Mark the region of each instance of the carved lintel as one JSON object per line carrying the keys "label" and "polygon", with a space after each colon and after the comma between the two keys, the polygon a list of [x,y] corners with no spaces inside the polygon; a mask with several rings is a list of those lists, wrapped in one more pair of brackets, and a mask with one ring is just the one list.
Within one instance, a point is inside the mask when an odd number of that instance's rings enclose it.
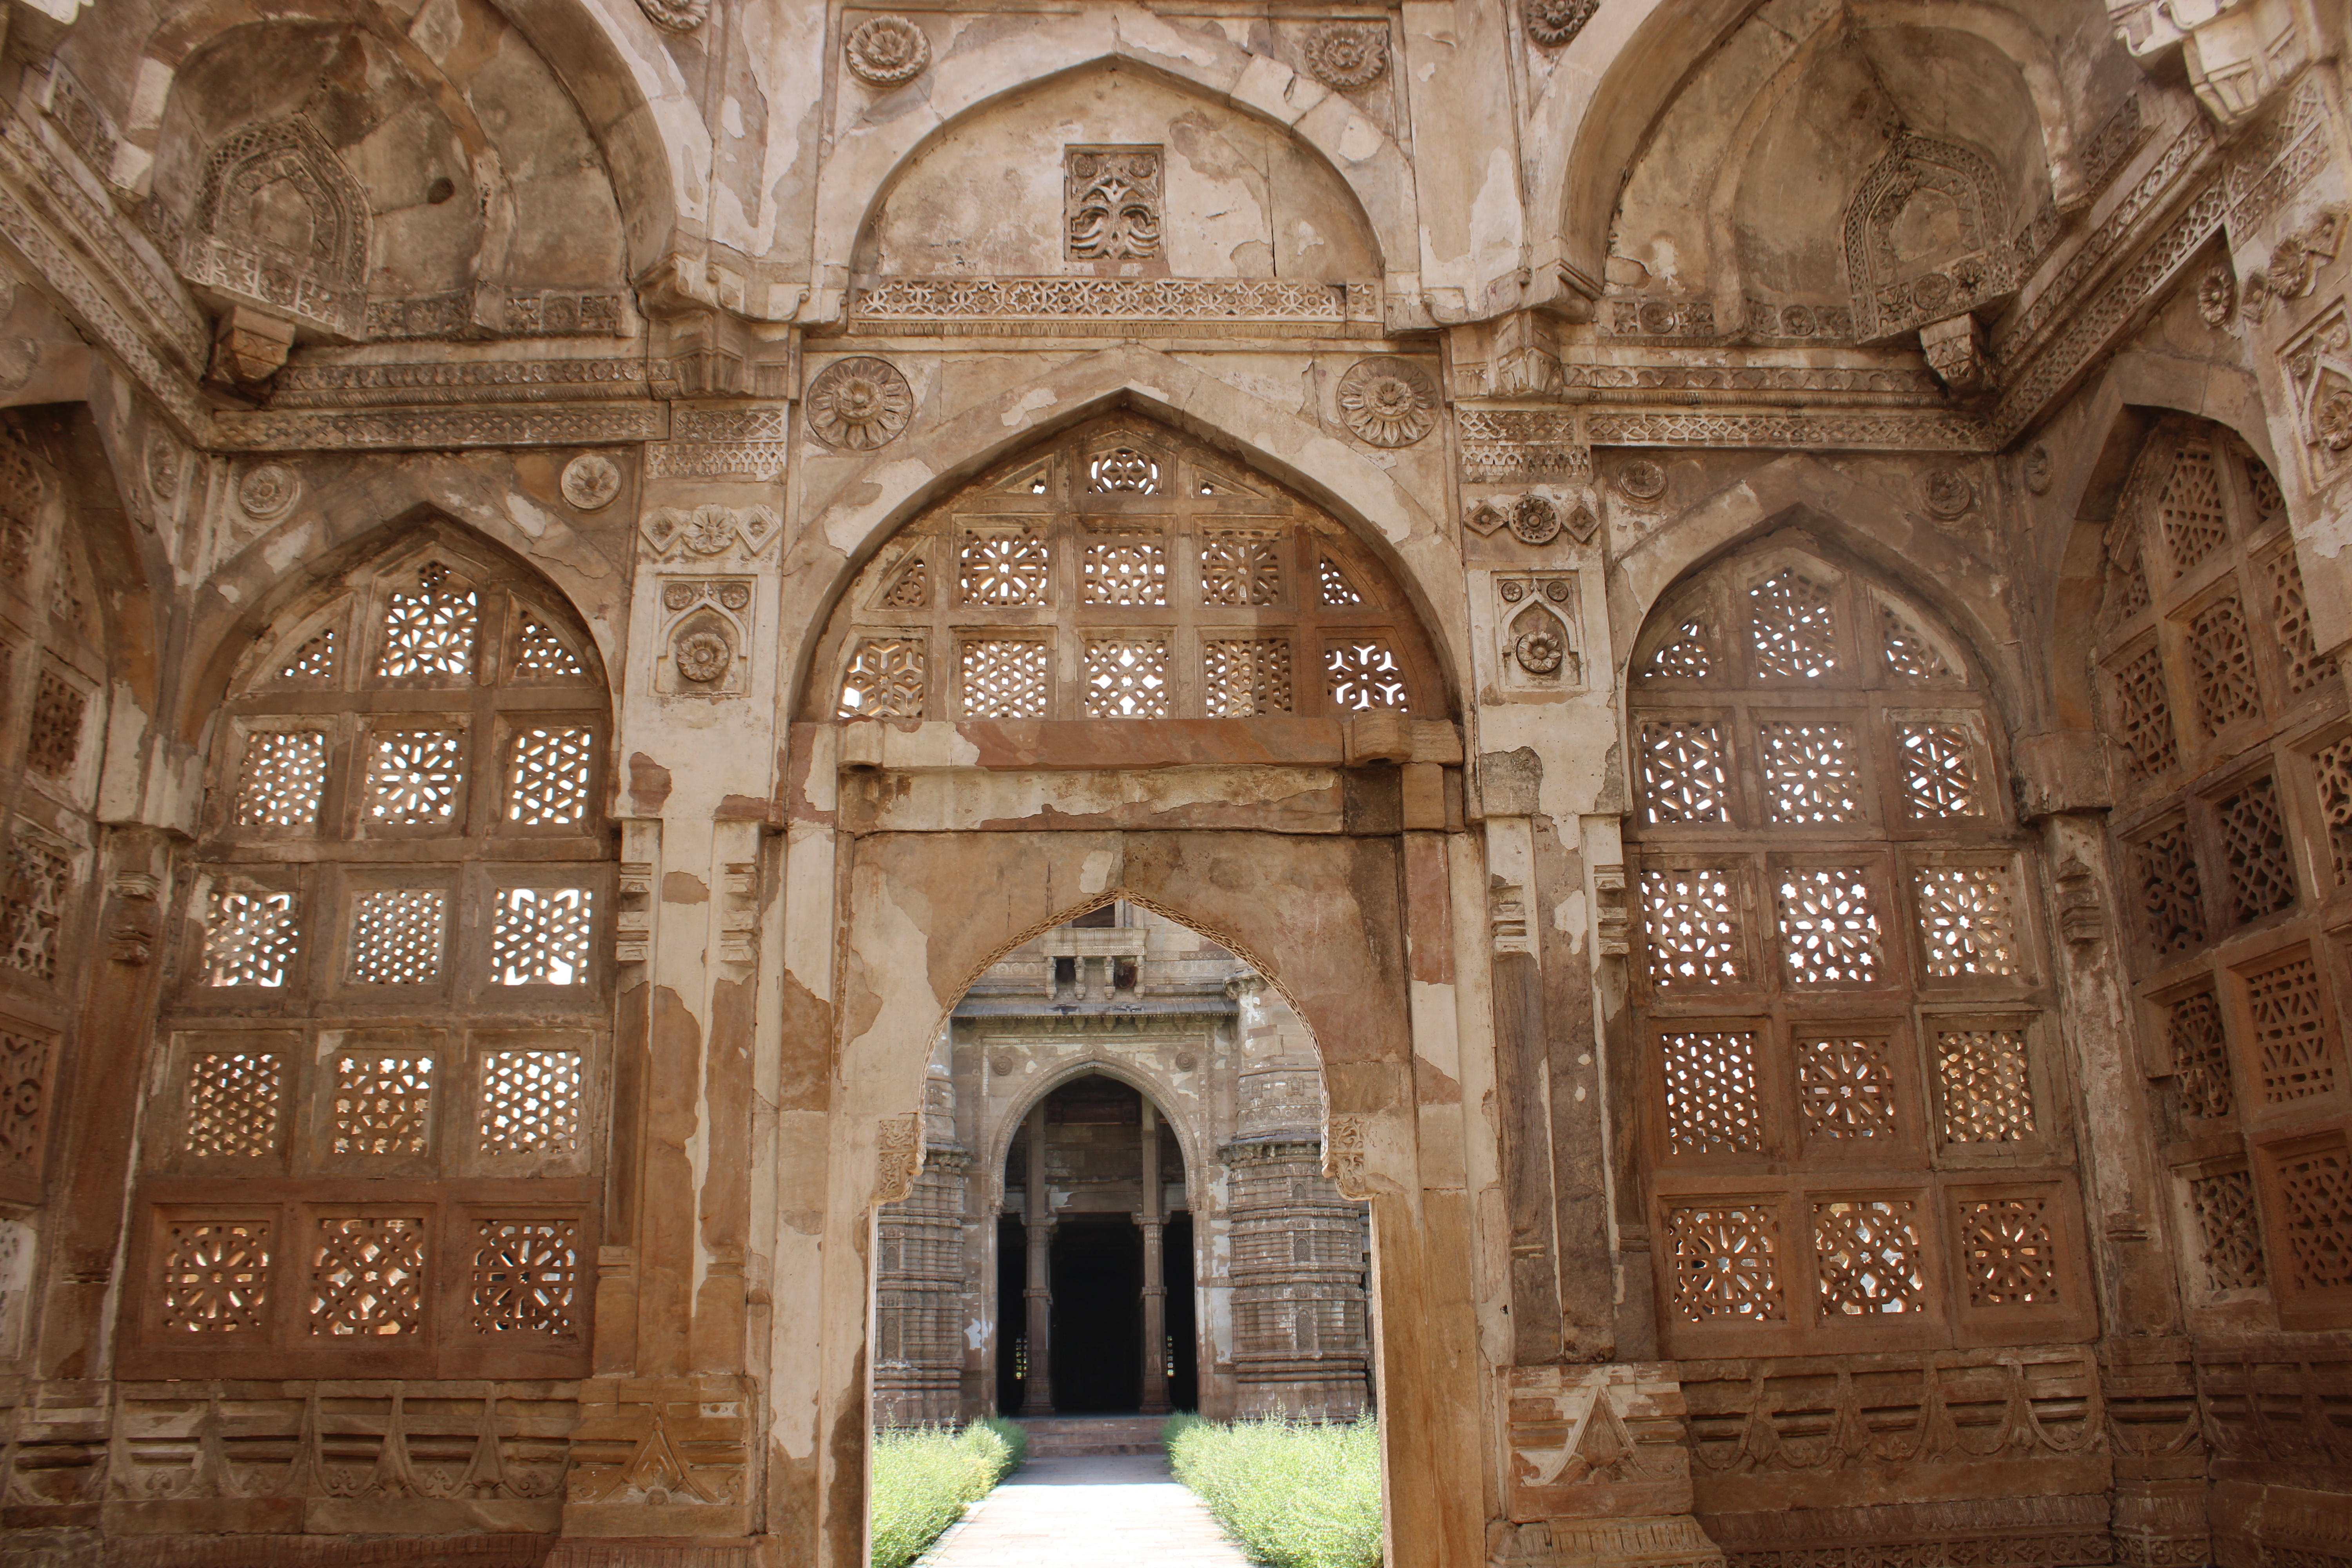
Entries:
{"label": "carved lintel", "polygon": [[877,1127],[876,1201],[879,1204],[899,1202],[911,1195],[924,1160],[923,1118],[919,1112],[911,1112],[881,1120]]}

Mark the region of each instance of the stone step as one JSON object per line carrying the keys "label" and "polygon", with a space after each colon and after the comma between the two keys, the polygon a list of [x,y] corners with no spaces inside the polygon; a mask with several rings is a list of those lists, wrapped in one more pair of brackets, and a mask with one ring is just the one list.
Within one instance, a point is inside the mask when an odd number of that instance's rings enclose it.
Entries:
{"label": "stone step", "polygon": [[1029,1438],[1028,1455],[1034,1458],[1160,1453],[1160,1431],[1165,1416],[1107,1415],[1033,1417],[1018,1420]]}

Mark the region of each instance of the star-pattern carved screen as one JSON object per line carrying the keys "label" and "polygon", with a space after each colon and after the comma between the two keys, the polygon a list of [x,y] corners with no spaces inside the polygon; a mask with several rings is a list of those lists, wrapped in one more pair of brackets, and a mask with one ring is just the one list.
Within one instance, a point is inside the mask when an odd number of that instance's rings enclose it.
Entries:
{"label": "star-pattern carved screen", "polygon": [[2341,935],[2352,913],[2352,728],[2340,679],[2317,653],[2293,536],[2277,484],[2259,457],[2228,431],[2200,421],[2173,417],[2150,432],[2126,477],[2105,541],[2105,578],[2093,657],[2102,720],[2116,759],[2116,864],[2126,881],[2127,947],[2137,983],[2145,1068],[2155,1081],[2187,1299],[2215,1325],[2324,1329],[2352,1325],[2352,1273],[2330,1260],[2352,1255],[2352,1187],[2316,1175],[2352,1162],[2352,1082],[2342,1036],[2347,948]]}
{"label": "star-pattern carved screen", "polygon": [[183,981],[164,1020],[168,1058],[142,1181],[136,1263],[124,1297],[126,1361],[157,1375],[572,1375],[582,1369],[610,1012],[611,841],[603,823],[608,700],[593,643],[545,584],[454,531],[430,526],[278,611],[233,673],[215,723],[211,788],[183,933]]}
{"label": "star-pattern carved screen", "polygon": [[1380,709],[1441,717],[1447,705],[1428,641],[1385,568],[1340,524],[1223,455],[1139,417],[1113,416],[1092,422],[1004,466],[894,535],[858,577],[826,631],[806,718],[968,721],[1327,720]]}
{"label": "star-pattern carved screen", "polygon": [[[1669,1354],[1735,1355],[2020,1342],[2075,1331],[2087,1309],[2079,1200],[2047,1055],[2048,962],[2042,946],[2036,848],[2010,816],[2000,728],[1965,648],[1933,616],[1787,534],[1709,569],[1661,601],[1635,649],[1629,683],[1635,800],[1626,833],[1646,1170],[1659,1315]],[[2011,1237],[2016,1205],[2031,1208],[2031,1236]]]}

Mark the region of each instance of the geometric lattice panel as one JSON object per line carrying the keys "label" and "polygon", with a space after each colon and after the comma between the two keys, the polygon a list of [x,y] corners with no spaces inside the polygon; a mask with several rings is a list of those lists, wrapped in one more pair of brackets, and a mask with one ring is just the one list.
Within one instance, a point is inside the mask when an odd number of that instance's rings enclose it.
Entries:
{"label": "geometric lattice panel", "polygon": [[1977,816],[1983,810],[1979,796],[1973,747],[1967,729],[1954,722],[1920,721],[1897,724],[1895,730],[1904,777],[1904,800],[1909,816],[1922,819]]}
{"label": "geometric lattice panel", "polygon": [[312,827],[317,822],[326,770],[326,737],[317,731],[256,731],[248,739],[235,814],[236,826],[249,827]]}
{"label": "geometric lattice panel", "polygon": [[1407,698],[1402,668],[1385,638],[1352,635],[1328,642],[1325,650],[1327,684],[1333,707],[1342,712],[1405,708]]}
{"label": "geometric lattice panel", "polygon": [[1719,724],[1709,719],[1653,719],[1640,725],[1640,760],[1647,821],[1655,824],[1718,823],[1728,821],[1725,759]]}
{"label": "geometric lattice panel", "polygon": [[963,641],[961,651],[961,715],[974,719],[1043,719],[1047,714],[1049,647],[1044,642],[1029,639],[974,639]]}
{"label": "geometric lattice panel", "polygon": [[1659,1037],[1668,1144],[1676,1154],[1756,1152],[1763,1148],[1762,1111],[1759,1098],[1755,1033],[1748,1031],[1671,1032]]}
{"label": "geometric lattice panel", "polygon": [[1002,608],[1045,604],[1050,581],[1050,548],[1045,541],[1023,533],[966,532],[959,561],[960,603]]}
{"label": "geometric lattice panel", "polygon": [[205,936],[205,967],[209,985],[282,987],[298,950],[295,898],[291,892],[251,893],[215,889],[212,893]]}
{"label": "geometric lattice panel", "polygon": [[1828,675],[1837,667],[1830,590],[1791,569],[1786,569],[1748,590],[1751,648],[1758,675],[1768,679],[1813,679]]}
{"label": "geometric lattice panel", "polygon": [[1167,552],[1163,542],[1141,539],[1088,540],[1081,558],[1080,598],[1082,603],[1157,606],[1166,605]]}
{"label": "geometric lattice panel", "polygon": [[2190,1179],[2188,1184],[2191,1212],[2198,1232],[2208,1289],[2216,1292],[2261,1288],[2266,1277],[2252,1173],[2240,1169]]}
{"label": "geometric lattice panel", "polygon": [[330,626],[316,633],[303,644],[278,671],[278,679],[316,684],[332,679],[336,668],[336,629]]}
{"label": "geometric lattice panel", "polygon": [[1775,823],[1807,826],[1855,822],[1863,818],[1860,746],[1853,730],[1845,724],[1766,722],[1759,727],[1759,750],[1769,820]]}
{"label": "geometric lattice panel", "polygon": [[2188,445],[2180,449],[2155,507],[2176,577],[2186,573],[2227,542],[2228,533],[2215,458],[2210,448]]}
{"label": "geometric lattice panel", "polygon": [[2306,952],[2273,967],[2243,977],[2244,994],[2263,1104],[2281,1104],[2331,1092],[2337,1083],[2336,1068],[2329,1037],[2319,974],[2313,960]]}
{"label": "geometric lattice panel", "polygon": [[2201,883],[2187,824],[2177,820],[2151,833],[2132,847],[2136,878],[2139,882],[2148,942],[2158,958],[2196,949],[2205,941]]}
{"label": "geometric lattice panel", "polygon": [[1202,639],[1203,692],[1207,717],[1234,718],[1292,710],[1291,643],[1287,637]]}
{"label": "geometric lattice panel", "polygon": [[2271,1178],[2277,1194],[2288,1276],[2294,1288],[2304,1291],[2334,1291],[2352,1289],[2352,1156],[2340,1140],[2273,1159]]}
{"label": "geometric lattice panel", "polygon": [[49,1033],[0,1024],[0,1175],[38,1176],[44,1160],[48,1113],[53,1097],[52,1075],[57,1042]]}
{"label": "geometric lattice panel", "polygon": [[1925,1288],[1914,1199],[1858,1199],[1816,1202],[1811,1205],[1822,1314],[1832,1318],[1916,1312],[1923,1310]]}
{"label": "geometric lattice panel", "polygon": [[1927,974],[1938,978],[2011,975],[2018,972],[2020,961],[2007,876],[2000,869],[1983,868],[1935,867],[1914,872],[1914,892]]}
{"label": "geometric lattice panel", "polygon": [[2234,594],[2226,595],[2192,617],[2188,639],[2200,725],[2209,734],[2218,734],[2238,721],[2261,717],[2251,636],[2239,599]]}
{"label": "geometric lattice panel", "polygon": [[2115,710],[2115,731],[2122,741],[2125,758],[2135,779],[2154,779],[2168,770],[2177,759],[2177,748],[2164,668],[2159,649],[2152,643],[2125,660],[2113,670],[2111,690]]}
{"label": "geometric lattice panel", "polygon": [[575,1051],[491,1051],[484,1059],[479,1132],[483,1152],[497,1155],[572,1152],[578,1148],[583,1089],[581,1055]]}
{"label": "geometric lattice panel", "polygon": [[836,715],[840,717],[921,717],[927,681],[927,658],[924,639],[919,637],[877,637],[860,639],[845,673]]}
{"label": "geometric lattice panel", "polygon": [[593,890],[575,888],[509,888],[498,889],[493,901],[491,978],[500,985],[542,984],[571,985],[586,984],[593,922]]}
{"label": "geometric lattice panel", "polygon": [[2175,1074],[2175,1089],[2181,1115],[2192,1119],[2215,1120],[2230,1117],[2234,1110],[2234,1094],[2221,1010],[2216,995],[2210,990],[2191,993],[2172,1002],[2166,1010],[2166,1040]]}
{"label": "geometric lattice panel", "polygon": [[1897,679],[1909,681],[1935,680],[1950,674],[1941,657],[1923,635],[1891,606],[1880,605],[1880,627],[1883,649],[1888,671]]}
{"label": "geometric lattice panel", "polygon": [[1278,533],[1268,531],[1215,531],[1202,535],[1199,556],[1202,605],[1213,606],[1269,605],[1281,602],[1282,576]]}
{"label": "geometric lattice panel", "polygon": [[1168,715],[1171,692],[1168,679],[1169,644],[1165,634],[1135,633],[1123,636],[1087,636],[1085,644],[1085,711],[1088,718],[1162,718]]}
{"label": "geometric lattice panel", "polygon": [[191,1057],[184,1152],[201,1158],[259,1158],[275,1152],[278,1143],[283,1089],[281,1058],[270,1053],[202,1053]]}
{"label": "geometric lattice panel", "polygon": [[1825,1036],[1801,1037],[1796,1043],[1799,1094],[1809,1139],[1848,1139],[1893,1136],[1896,1127],[1888,1041],[1884,1037]]}
{"label": "geometric lattice panel", "polygon": [[2266,774],[2216,803],[2215,810],[2228,870],[2232,921],[2246,922],[2290,907],[2296,900],[2296,883],[2273,780]]}
{"label": "geometric lattice panel", "polygon": [[1791,982],[1798,984],[1852,984],[1876,981],[1883,968],[1879,950],[1880,927],[1866,879],[1860,867],[1789,868],[1782,873],[1777,898],[1781,951]]}
{"label": "geometric lattice panel", "polygon": [[425,1228],[423,1218],[367,1216],[319,1217],[310,1263],[310,1332],[315,1336],[400,1336],[419,1333],[423,1326]]}
{"label": "geometric lattice panel", "polygon": [[336,1057],[331,1133],[333,1152],[341,1154],[413,1156],[425,1152],[429,1140],[434,1061],[430,1056],[386,1056],[352,1054]]}
{"label": "geometric lattice panel", "polygon": [[361,984],[425,984],[438,980],[441,971],[446,894],[435,889],[399,889],[361,892],[352,898],[348,981]]}
{"label": "geometric lattice panel", "polygon": [[2000,1143],[2030,1138],[2037,1129],[2031,1083],[2026,1034],[2018,1028],[1947,1029],[1937,1034],[1936,1058],[1945,1142],[1954,1143]]}
{"label": "geometric lattice panel", "polygon": [[2315,752],[2313,760],[2320,800],[2326,825],[2333,874],[2337,886],[2352,883],[2352,737],[2347,737]]}
{"label": "geometric lattice panel", "polygon": [[265,1219],[174,1220],[164,1225],[161,1269],[162,1327],[169,1333],[207,1335],[258,1332],[264,1325],[271,1257],[271,1223]]}
{"label": "geometric lattice panel", "polygon": [[530,728],[519,731],[513,738],[508,789],[508,820],[526,826],[583,824],[587,818],[593,758],[593,731],[583,728]]}
{"label": "geometric lattice panel", "polygon": [[381,632],[383,640],[376,675],[389,681],[463,677],[472,672],[477,633],[478,596],[470,590],[454,588],[444,567],[433,563],[418,572],[418,593],[394,592],[389,595]]}
{"label": "geometric lattice panel", "polygon": [[1717,661],[1713,652],[1711,634],[1703,620],[1692,619],[1679,626],[1674,637],[1655,647],[1642,673],[1651,677],[1704,680],[1713,673]]}
{"label": "geometric lattice panel", "polygon": [[38,677],[35,703],[26,734],[24,762],[30,769],[52,777],[64,778],[71,773],[79,751],[86,701],[83,692],[52,670],[44,669]]}
{"label": "geometric lattice panel", "polygon": [[1685,1321],[1696,1323],[1779,1321],[1785,1318],[1780,1289],[1778,1218],[1772,1208],[1733,1202],[1667,1205],[1664,1243],[1671,1263],[1675,1311]]}
{"label": "geometric lattice panel", "polygon": [[440,826],[451,823],[464,778],[466,732],[456,729],[378,731],[369,773],[364,819],[370,826]]}
{"label": "geometric lattice panel", "polygon": [[1362,595],[1349,581],[1346,574],[1328,557],[1319,557],[1318,570],[1320,605],[1331,607],[1347,607],[1363,604]]}
{"label": "geometric lattice panel", "polygon": [[0,888],[0,963],[43,981],[57,979],[62,919],[72,884],[75,859],[62,846],[36,836],[21,825],[7,854],[6,880]]}
{"label": "geometric lattice panel", "polygon": [[523,1333],[562,1339],[577,1338],[575,1303],[581,1281],[579,1222],[568,1217],[484,1218],[475,1222],[471,1300],[472,1327],[485,1334]]}
{"label": "geometric lattice panel", "polygon": [[587,673],[577,655],[552,631],[527,612],[520,612],[521,626],[513,668],[517,676],[532,677],[580,678]]}
{"label": "geometric lattice panel", "polygon": [[2038,1196],[1958,1200],[1956,1214],[1958,1258],[1970,1307],[2015,1307],[2054,1304],[2060,1300],[2056,1252],[2049,1213],[2050,1198]]}
{"label": "geometric lattice panel", "polygon": [[2328,675],[2327,666],[2316,654],[2312,620],[2293,545],[2273,554],[2262,569],[2269,584],[2270,622],[2273,637],[2282,657],[2285,687],[2289,696],[2299,695],[2318,686]]}
{"label": "geometric lattice panel", "polygon": [[1746,979],[1739,933],[1738,899],[1733,872],[1711,868],[1667,869],[1649,868],[1643,872],[1643,909],[1653,984],[1661,989],[1726,984]]}

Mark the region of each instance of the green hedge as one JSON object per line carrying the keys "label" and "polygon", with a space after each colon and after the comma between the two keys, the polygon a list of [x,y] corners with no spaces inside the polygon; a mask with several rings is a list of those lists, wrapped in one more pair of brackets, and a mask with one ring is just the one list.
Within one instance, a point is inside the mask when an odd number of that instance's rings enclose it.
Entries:
{"label": "green hedge", "polygon": [[904,1568],[961,1516],[965,1509],[983,1497],[1021,1463],[1025,1453],[1026,1435],[1014,1422],[992,1419],[971,1424],[959,1432],[938,1426],[881,1429],[874,1435],[871,1455],[871,1568]]}
{"label": "green hedge", "polygon": [[1189,1415],[1171,1418],[1162,1435],[1176,1478],[1201,1497],[1220,1523],[1258,1562],[1278,1568],[1378,1568],[1382,1562],[1380,1444],[1377,1420],[1369,1415],[1345,1425],[1265,1418],[1215,1425]]}

